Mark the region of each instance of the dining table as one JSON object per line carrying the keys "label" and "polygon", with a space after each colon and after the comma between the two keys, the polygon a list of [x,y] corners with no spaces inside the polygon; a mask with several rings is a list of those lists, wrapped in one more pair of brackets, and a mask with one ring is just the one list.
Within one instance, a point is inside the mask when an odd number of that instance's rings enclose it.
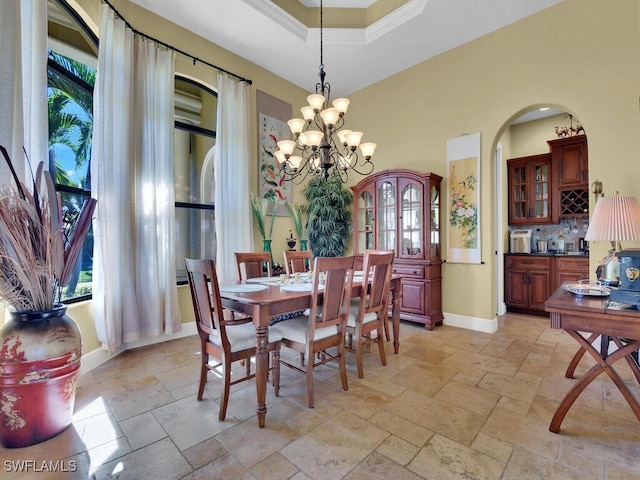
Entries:
{"label": "dining table", "polygon": [[[300,280],[296,282],[292,277],[283,284],[280,277],[262,277],[250,279],[233,285],[220,286],[221,301],[224,308],[251,316],[256,329],[256,372],[257,414],[259,427],[264,427],[267,409],[266,404],[266,391],[268,382],[269,358],[267,348],[268,342],[268,328],[273,318],[285,314],[302,311],[310,308],[311,300],[311,284]],[[398,275],[392,275],[390,287],[392,328],[394,353],[399,353],[399,337],[402,290],[401,282],[402,276]],[[362,296],[362,281],[354,277],[352,292],[352,299]]]}

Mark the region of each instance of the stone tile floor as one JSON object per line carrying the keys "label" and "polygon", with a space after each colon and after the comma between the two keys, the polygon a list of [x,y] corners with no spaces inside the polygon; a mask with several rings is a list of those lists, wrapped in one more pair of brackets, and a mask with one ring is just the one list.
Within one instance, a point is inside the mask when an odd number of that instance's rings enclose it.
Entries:
{"label": "stone tile floor", "polygon": [[[584,391],[565,419],[559,435],[547,430],[557,405],[574,382],[563,374],[578,345],[565,333],[551,329],[547,318],[510,314],[500,317],[498,332],[490,334],[444,326],[428,332],[419,325],[402,321],[400,354],[394,355],[391,343],[387,343],[387,367],[380,366],[376,348],[365,355],[365,379],[356,379],[354,354],[348,356],[350,391],[341,390],[337,367],[330,365],[315,370],[316,408],[306,408],[305,380],[299,373],[283,367],[279,398],[269,388],[266,428],[258,428],[255,413],[255,388],[251,381],[233,387],[226,421],[217,421],[220,380],[210,374],[203,401],[196,401],[199,345],[195,336],[128,351],[80,377],[73,425],[53,439],[31,447],[1,450],[0,479],[257,479],[261,480],[466,479],[640,479],[640,424],[612,382],[603,374]],[[639,399],[640,391],[628,367],[619,362],[619,372]],[[581,376],[594,362],[585,357],[575,373]],[[283,355],[297,358],[298,354],[284,348]]]}

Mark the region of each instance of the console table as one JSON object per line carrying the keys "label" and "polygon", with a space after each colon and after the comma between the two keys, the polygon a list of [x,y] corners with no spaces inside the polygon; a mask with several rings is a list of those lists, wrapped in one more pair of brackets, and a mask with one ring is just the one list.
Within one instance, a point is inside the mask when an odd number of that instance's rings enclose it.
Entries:
{"label": "console table", "polygon": [[[637,380],[640,383],[640,370],[632,355],[640,348],[640,312],[636,309],[626,309],[620,310],[608,308],[608,297],[579,296],[569,292],[561,286],[545,301],[545,310],[550,313],[551,327],[564,330],[579,343],[580,347],[569,364],[565,376],[571,379],[578,363],[584,354],[588,353],[596,360],[596,364],[581,378],[570,389],[555,412],[549,428],[551,432],[558,433],[563,420],[576,399],[597,376],[604,372],[610,377],[630,406],[640,422],[640,404],[614,368],[614,364],[621,359],[626,359]],[[596,349],[592,344],[601,336],[608,336],[608,341],[603,343],[613,342],[617,346],[617,350],[609,354],[606,348]]]}

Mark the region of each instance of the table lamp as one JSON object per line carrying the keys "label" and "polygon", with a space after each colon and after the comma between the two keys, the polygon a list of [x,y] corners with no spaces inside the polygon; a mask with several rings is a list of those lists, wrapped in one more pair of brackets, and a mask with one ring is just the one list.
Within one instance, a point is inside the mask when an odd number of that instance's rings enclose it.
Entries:
{"label": "table lamp", "polygon": [[618,257],[622,249],[620,241],[640,241],[640,209],[635,197],[620,196],[618,192],[614,192],[613,196],[598,199],[585,237],[586,241],[598,241],[605,240],[611,242],[612,248],[607,256],[602,259],[597,270],[598,281],[611,286],[618,286],[620,279],[620,263]]}

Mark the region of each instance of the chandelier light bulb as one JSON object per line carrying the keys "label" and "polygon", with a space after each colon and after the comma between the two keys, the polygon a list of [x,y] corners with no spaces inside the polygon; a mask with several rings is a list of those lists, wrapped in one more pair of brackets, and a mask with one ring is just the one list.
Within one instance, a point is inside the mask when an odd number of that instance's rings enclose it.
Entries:
{"label": "chandelier light bulb", "polygon": [[354,131],[350,131],[345,137],[346,137],[347,145],[353,149],[351,150],[353,150],[358,147],[359,144],[362,136],[363,136],[363,132]]}
{"label": "chandelier light bulb", "polygon": [[339,139],[343,146],[347,146],[347,140],[346,136],[350,133],[351,133],[351,130],[347,129],[342,129],[337,132],[337,135]]}
{"label": "chandelier light bulb", "polygon": [[284,155],[291,155],[295,146],[295,142],[291,140],[282,140],[278,142],[277,141],[277,145],[281,152],[282,151]]}
{"label": "chandelier light bulb", "polygon": [[352,161],[355,157],[354,155],[348,156],[346,157],[341,155],[338,160],[339,166],[339,168],[343,170],[343,171],[347,171],[352,165]]}
{"label": "chandelier light bulb", "polygon": [[297,171],[302,161],[302,158],[298,156],[292,156],[288,158],[288,161],[293,169]]}
{"label": "chandelier light bulb", "polygon": [[297,136],[301,133],[306,123],[305,119],[295,118],[290,120],[287,123],[292,133]]}
{"label": "chandelier light bulb", "polygon": [[350,103],[350,100],[346,98],[340,98],[333,100],[332,105],[338,110],[341,115],[345,114],[347,110]]}
{"label": "chandelier light bulb", "polygon": [[298,138],[303,150],[309,146],[308,132],[306,130],[305,132],[301,132]]}
{"label": "chandelier light bulb", "polygon": [[279,164],[283,164],[286,160],[286,156],[282,150],[276,150],[274,153],[274,155],[279,163]]}
{"label": "chandelier light bulb", "polygon": [[303,118],[309,123],[311,123],[315,117],[315,113],[313,108],[309,106],[305,106],[301,108],[301,113],[303,114]]}
{"label": "chandelier light bulb", "polygon": [[317,94],[312,94],[307,97],[307,101],[308,101],[310,107],[314,109],[315,112],[319,112],[323,107],[324,106],[325,98],[323,95],[319,94],[315,93]]}
{"label": "chandelier light bulb", "polygon": [[306,132],[307,136],[308,145],[313,146],[311,147],[316,147],[320,146],[321,143],[324,136],[324,133],[318,130],[310,130]]}
{"label": "chandelier light bulb", "polygon": [[365,158],[368,160],[372,157],[377,145],[376,143],[364,143],[360,144],[360,149]]}
{"label": "chandelier light bulb", "polygon": [[326,126],[331,130],[340,117],[339,116],[339,109],[331,107],[322,111],[320,114]]}

